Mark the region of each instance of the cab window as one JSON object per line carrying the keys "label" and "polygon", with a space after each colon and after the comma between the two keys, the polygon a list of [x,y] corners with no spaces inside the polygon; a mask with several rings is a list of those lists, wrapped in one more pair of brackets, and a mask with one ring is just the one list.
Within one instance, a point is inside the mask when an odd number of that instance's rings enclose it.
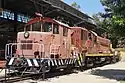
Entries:
{"label": "cab window", "polygon": [[57,24],[53,24],[53,34],[59,34],[59,25]]}
{"label": "cab window", "polygon": [[33,23],[32,26],[32,31],[41,31],[41,23],[39,22],[35,22],[37,23]]}
{"label": "cab window", "polygon": [[39,22],[37,22],[26,26],[25,29],[25,31],[32,31],[30,30],[35,31],[41,31],[41,23]]}
{"label": "cab window", "polygon": [[67,38],[68,34],[68,28],[64,27],[63,28],[63,36],[66,36]]}
{"label": "cab window", "polygon": [[42,31],[45,32],[51,32],[52,30],[52,23],[48,22],[44,22],[46,23],[43,23]]}

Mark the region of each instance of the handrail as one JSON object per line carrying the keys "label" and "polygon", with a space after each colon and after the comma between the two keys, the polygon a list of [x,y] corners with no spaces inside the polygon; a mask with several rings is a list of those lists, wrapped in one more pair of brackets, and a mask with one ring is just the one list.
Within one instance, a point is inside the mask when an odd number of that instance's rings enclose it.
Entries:
{"label": "handrail", "polygon": [[[31,44],[35,45],[33,44],[40,46],[39,49],[40,52],[44,52],[45,51],[44,46],[43,44],[35,43],[8,43],[10,44],[6,44],[5,49],[5,59],[7,59],[8,54],[10,57],[11,58],[13,54],[13,48],[12,50],[13,46],[26,44]],[[23,52],[23,50],[21,48],[22,52]],[[11,46],[11,47],[10,48],[10,46]],[[17,48],[16,47],[16,49],[17,49]],[[42,50],[41,51],[41,49],[42,49]],[[22,53],[22,54],[23,54],[24,53]]]}
{"label": "handrail", "polygon": [[[78,44],[78,47],[80,47],[81,49],[83,48],[78,41],[76,41],[76,44]],[[73,39],[73,43],[75,40],[74,38],[72,38]],[[74,44],[75,44],[75,43]],[[75,45],[76,46],[76,45]]]}

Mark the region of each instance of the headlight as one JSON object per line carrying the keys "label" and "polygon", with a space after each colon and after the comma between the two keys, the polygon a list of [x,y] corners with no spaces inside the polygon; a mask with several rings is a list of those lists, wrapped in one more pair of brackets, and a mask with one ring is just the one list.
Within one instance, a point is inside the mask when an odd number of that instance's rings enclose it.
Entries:
{"label": "headlight", "polygon": [[25,32],[24,34],[24,38],[28,38],[29,36],[29,32]]}

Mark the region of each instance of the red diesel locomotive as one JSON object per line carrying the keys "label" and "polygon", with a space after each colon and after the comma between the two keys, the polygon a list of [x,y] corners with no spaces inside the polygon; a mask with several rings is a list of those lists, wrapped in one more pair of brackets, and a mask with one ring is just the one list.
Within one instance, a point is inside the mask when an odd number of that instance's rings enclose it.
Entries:
{"label": "red diesel locomotive", "polygon": [[108,63],[113,62],[111,61],[119,60],[118,55],[118,53],[116,53],[112,52],[110,47],[111,43],[110,40],[99,36],[94,32],[90,30],[87,30],[86,27],[71,27],[66,24],[63,23],[54,19],[45,17],[36,17],[38,18],[34,18],[27,23],[24,28],[24,32],[18,32],[17,37],[17,43],[10,43],[6,45],[5,53],[5,57],[7,60],[6,67],[11,70],[15,70],[21,72],[32,72],[36,73],[45,72],[50,72],[51,70],[55,70],[71,68],[80,67],[78,68],[91,67],[97,64]]}

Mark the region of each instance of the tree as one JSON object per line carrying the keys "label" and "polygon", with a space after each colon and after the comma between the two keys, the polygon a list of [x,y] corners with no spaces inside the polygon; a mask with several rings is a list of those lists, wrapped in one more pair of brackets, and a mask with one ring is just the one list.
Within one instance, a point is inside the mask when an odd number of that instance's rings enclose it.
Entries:
{"label": "tree", "polygon": [[[98,26],[99,28],[100,26],[99,30],[103,30],[102,29],[106,32],[103,32],[100,34],[104,33],[108,34],[108,37],[112,40],[113,46],[114,47],[116,47],[117,44],[120,39],[124,39],[125,37],[125,32],[124,34],[125,30],[125,12],[124,14],[125,10],[125,0],[101,0],[102,5],[104,6],[105,12],[106,13],[99,13],[93,16],[94,20],[95,18],[96,23]],[[101,21],[98,19],[101,19],[97,16],[100,16],[102,20]]]}
{"label": "tree", "polygon": [[96,25],[97,25],[97,28],[94,28],[93,32],[94,31],[99,35],[103,34],[104,32],[103,27],[103,23],[102,25],[103,21],[102,18],[98,12],[97,14],[93,14],[93,16],[92,16]]}
{"label": "tree", "polygon": [[73,7],[79,10],[81,8],[80,5],[79,5],[75,2],[74,2],[70,5]]}
{"label": "tree", "polygon": [[102,17],[103,13],[102,13],[98,12],[100,13],[95,14],[92,16],[97,26],[97,29],[96,27],[94,31],[97,33],[98,33],[98,35],[108,34],[106,35],[109,37],[110,37],[111,29],[110,24],[111,26],[111,21],[108,19],[106,19]]}
{"label": "tree", "polygon": [[112,25],[111,26],[114,31],[115,29],[115,34],[117,34],[117,36],[124,37],[125,37],[125,33],[124,35],[125,29],[125,12],[124,14],[125,10],[125,0],[101,0],[102,5],[105,7],[106,15],[105,13],[105,17],[106,19],[109,15],[110,17],[111,22],[112,20]]}

